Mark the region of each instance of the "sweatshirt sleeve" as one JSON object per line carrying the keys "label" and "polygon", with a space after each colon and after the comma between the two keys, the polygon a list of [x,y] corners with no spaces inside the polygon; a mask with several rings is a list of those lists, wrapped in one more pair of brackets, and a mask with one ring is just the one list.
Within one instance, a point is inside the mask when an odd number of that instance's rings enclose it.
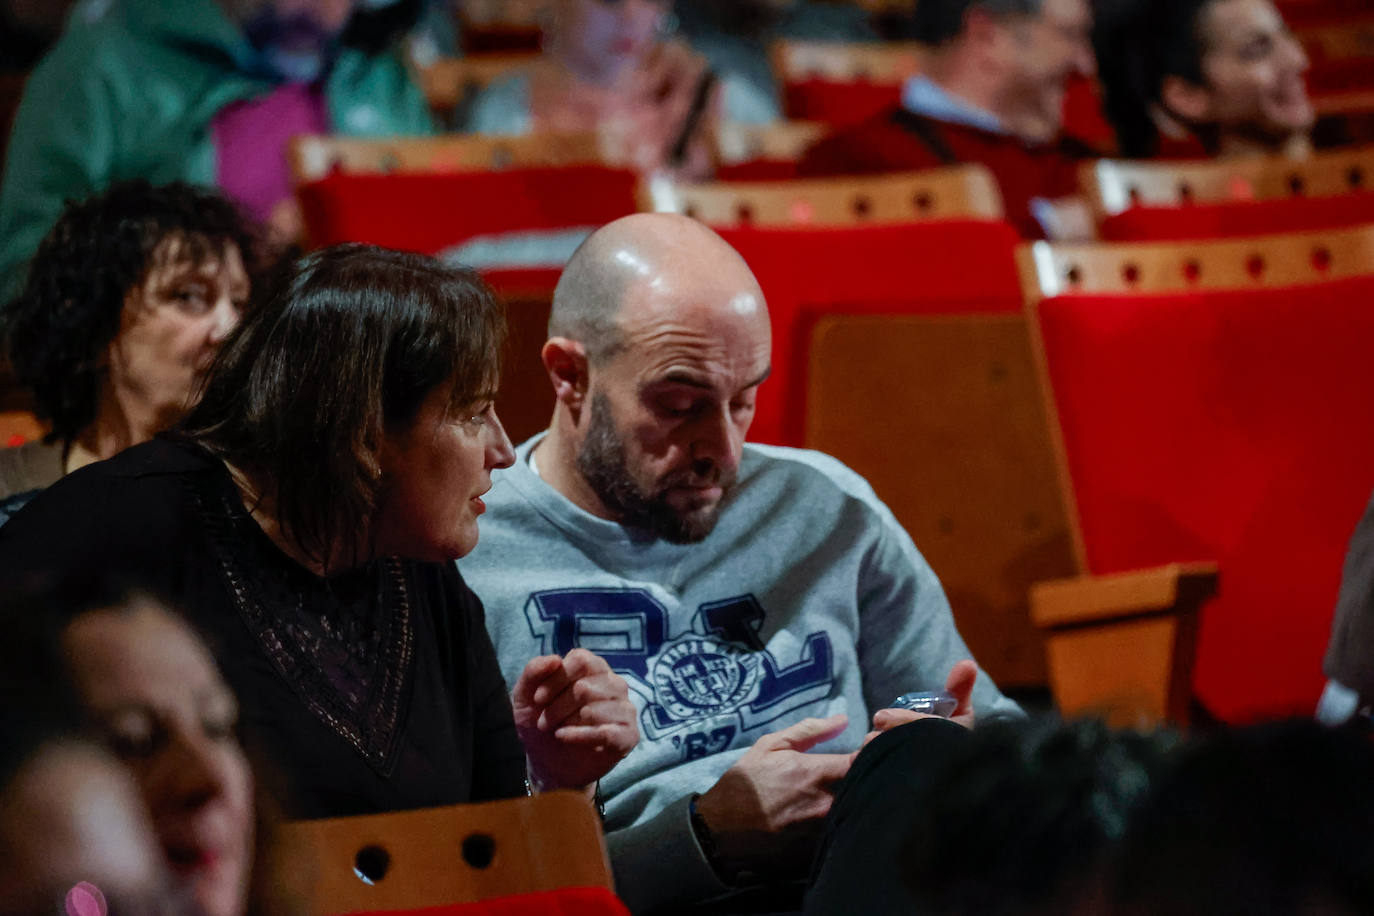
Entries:
{"label": "sweatshirt sleeve", "polygon": [[646,912],[671,904],[681,905],[725,895],[733,890],[718,878],[697,841],[690,819],[691,795],[681,798],[666,806],[652,818],[630,827],[610,832],[606,837],[614,875],[616,892],[633,913]]}
{"label": "sweatshirt sleeve", "polygon": [[[878,533],[864,561],[858,596],[860,623],[859,655],[866,703],[871,714],[904,692],[941,689],[949,672],[957,661],[974,658],[958,631],[950,606],[937,576],[890,510],[865,486],[864,500],[876,515],[873,526]],[[1024,714],[1017,704],[1003,695],[981,666],[972,697],[977,716]]]}

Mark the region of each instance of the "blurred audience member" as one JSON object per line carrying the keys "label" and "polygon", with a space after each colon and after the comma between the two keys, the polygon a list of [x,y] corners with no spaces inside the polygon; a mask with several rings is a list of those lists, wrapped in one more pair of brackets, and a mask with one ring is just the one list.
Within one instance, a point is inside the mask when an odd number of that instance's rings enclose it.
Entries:
{"label": "blurred audience member", "polygon": [[879,733],[860,753],[836,796],[806,902],[806,913],[843,913],[854,900],[864,900],[864,913],[879,916],[918,914],[981,916],[1102,912],[1092,906],[1104,886],[1106,867],[1131,815],[1141,806],[1176,739],[1168,733],[1113,732],[1093,720],[1070,724],[1002,722],[969,731],[942,720],[928,719]]}
{"label": "blurred audience member", "polygon": [[[18,285],[18,271],[58,216],[65,199],[85,197],[118,180],[141,177],[157,182],[179,180],[220,187],[283,238],[296,238],[300,226],[283,147],[293,134],[325,132],[362,135],[428,133],[432,128],[428,107],[391,38],[418,10],[419,0],[384,3],[359,0],[89,0],[76,8],[64,36],[31,75],[14,125],[0,197],[0,291]],[[343,33],[355,6],[365,6],[367,18]]]}
{"label": "blurred audience member", "polygon": [[[317,817],[370,813],[524,795],[527,777],[536,789],[590,788],[636,741],[635,715],[624,682],[588,652],[534,659],[513,689],[524,717],[517,722],[485,628],[482,607],[450,562],[473,548],[492,469],[510,464],[511,447],[492,406],[506,324],[500,304],[473,273],[442,268],[431,259],[364,246],[340,246],[305,257],[227,341],[197,407],[177,431],[75,472],[38,496],[0,530],[0,576],[31,570],[118,570],[130,581],[174,600],[214,642],[247,727],[281,771],[288,816]],[[199,708],[206,728],[228,715],[218,699]],[[197,836],[188,836],[187,854],[195,861]]]}
{"label": "blurred audience member", "polygon": [[810,176],[908,171],[962,163],[985,164],[998,180],[1008,218],[1028,237],[1071,237],[1084,232],[1077,208],[1057,209],[1049,202],[1077,194],[1077,159],[1093,152],[1060,134],[1066,83],[1075,74],[1092,75],[1094,64],[1090,43],[1091,11],[1086,0],[920,0],[913,14],[914,35],[926,47],[922,73],[907,82],[900,107],[821,141],[802,159],[801,172]]}
{"label": "blurred audience member", "polygon": [[698,178],[712,169],[710,127],[719,117],[748,122],[770,121],[777,116],[776,101],[738,78],[716,82],[705,61],[682,43],[665,39],[670,0],[553,0],[545,37],[545,51],[534,64],[493,82],[474,101],[468,126],[473,132],[502,135],[596,130],[602,133],[609,155],[645,172],[665,168]]}
{"label": "blurred audience member", "polygon": [[93,724],[109,748],[126,764],[139,786],[166,859],[187,896],[203,916],[241,916],[245,912],[254,853],[253,776],[238,740],[238,705],[203,643],[180,618],[149,598],[136,598],[80,614],[67,625],[63,638],[69,670]]}
{"label": "blurred audience member", "polygon": [[[853,4],[820,0],[677,0],[673,8],[682,32],[696,50],[703,54],[718,73],[746,81],[762,99],[777,100],[781,94],[768,53],[769,46],[778,39],[850,42],[876,41],[878,36],[869,24],[867,11]],[[773,116],[781,118],[781,110],[777,109]]]}
{"label": "blurred audience member", "polygon": [[1367,736],[1299,721],[1264,725],[1216,735],[1183,752],[1156,781],[1150,798],[1132,820],[1117,856],[1113,912],[1121,916],[1305,916],[1310,913],[1343,916],[1374,913],[1374,748]]}
{"label": "blurred audience member", "polygon": [[0,794],[0,914],[63,913],[105,912],[105,903],[124,916],[149,916],[175,913],[157,840],[133,781],[121,765],[97,745],[80,736],[82,716],[62,670],[55,629],[49,626],[55,609],[28,596],[20,598],[7,589],[3,617],[6,639],[0,642]]}
{"label": "blurred audience member", "polygon": [[258,255],[254,231],[236,207],[215,192],[177,183],[159,187],[135,181],[117,184],[86,200],[70,204],[40,245],[21,293],[3,312],[3,350],[21,384],[32,392],[37,414],[52,425],[46,440],[0,451],[0,525],[37,492],[75,468],[108,457],[171,426],[185,414],[216,351],[242,314]]}
{"label": "blurred audience member", "polygon": [[1343,724],[1358,715],[1369,716],[1374,702],[1374,496],[1350,540],[1328,646],[1323,666],[1328,682],[1317,711],[1318,719],[1329,725]]}
{"label": "blurred audience member", "polygon": [[1315,112],[1304,83],[1309,59],[1271,0],[1119,0],[1100,14],[1095,39],[1107,113],[1117,133],[1120,152],[1127,157],[1195,158],[1260,153],[1304,155],[1310,151]]}

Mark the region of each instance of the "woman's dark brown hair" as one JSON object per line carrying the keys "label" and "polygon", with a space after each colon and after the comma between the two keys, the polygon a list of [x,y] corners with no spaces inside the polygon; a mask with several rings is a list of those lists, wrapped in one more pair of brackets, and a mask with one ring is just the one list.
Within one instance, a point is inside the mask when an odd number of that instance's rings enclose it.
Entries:
{"label": "woman's dark brown hair", "polygon": [[366,557],[370,524],[385,484],[377,456],[385,435],[405,431],[431,392],[446,386],[451,409],[473,405],[495,394],[506,330],[503,308],[480,278],[470,270],[445,267],[431,258],[357,244],[337,246],[308,255],[289,267],[221,348],[199,403],[177,432],[248,474],[286,536],[307,556],[328,570]]}

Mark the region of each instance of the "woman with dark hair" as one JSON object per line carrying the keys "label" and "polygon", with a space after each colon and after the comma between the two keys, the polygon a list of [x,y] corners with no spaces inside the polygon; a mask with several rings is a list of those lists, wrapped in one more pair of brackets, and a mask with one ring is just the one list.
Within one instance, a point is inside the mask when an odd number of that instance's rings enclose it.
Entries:
{"label": "woman with dark hair", "polygon": [[242,314],[259,254],[254,229],[237,208],[216,192],[178,183],[160,186],[134,180],[68,206],[31,261],[25,286],[3,313],[3,349],[20,384],[30,390],[39,417],[52,425],[44,440],[0,452],[0,524],[39,490],[68,472],[143,441],[181,419],[215,353]]}
{"label": "woman with dark hair", "polygon": [[531,661],[509,698],[484,623],[482,607],[451,561],[472,549],[492,469],[510,465],[513,452],[492,406],[506,322],[499,303],[475,275],[418,256],[355,245],[324,250],[299,261],[272,296],[248,316],[218,357],[203,398],[179,430],[77,472],[40,495],[0,531],[0,575],[33,569],[108,569],[177,603],[216,644],[226,679],[238,697],[246,737],[282,772],[288,816],[321,817],[380,812],[513,796],[534,788],[590,788],[638,739],[626,683],[586,651]]}
{"label": "woman with dark hair", "polygon": [[1115,129],[1121,154],[1133,158],[1198,158],[1259,153],[1306,154],[1316,116],[1303,80],[1309,61],[1271,0],[1114,0],[1099,7],[1095,39],[1099,73],[1105,91],[1104,108]]}

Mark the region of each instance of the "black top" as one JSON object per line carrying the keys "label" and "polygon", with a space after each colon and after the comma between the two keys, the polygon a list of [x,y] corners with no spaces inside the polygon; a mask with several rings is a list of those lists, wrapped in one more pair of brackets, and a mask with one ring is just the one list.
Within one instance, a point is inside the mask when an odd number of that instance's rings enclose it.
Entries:
{"label": "black top", "polygon": [[524,753],[514,729],[509,699],[484,622],[482,605],[451,564],[427,564],[388,558],[327,580],[314,576],[280,551],[248,514],[224,464],[193,445],[158,439],[72,473],[41,494],[0,529],[0,580],[38,570],[106,572],[168,598],[205,633],[241,706],[245,738],[283,777],[286,813],[292,817],[333,817],[502,798],[524,794]]}
{"label": "black top", "polygon": [[1324,670],[1327,675],[1360,694],[1361,706],[1374,702],[1374,496],[1350,540],[1329,643],[1324,662]]}

